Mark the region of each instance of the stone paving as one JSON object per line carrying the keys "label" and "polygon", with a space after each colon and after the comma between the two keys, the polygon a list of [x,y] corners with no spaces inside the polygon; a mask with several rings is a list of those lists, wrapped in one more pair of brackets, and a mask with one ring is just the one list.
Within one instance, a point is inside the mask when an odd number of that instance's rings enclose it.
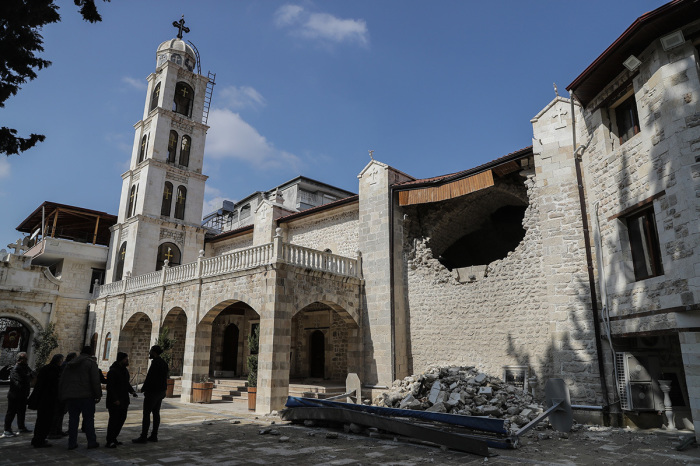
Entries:
{"label": "stone paving", "polygon": [[[254,464],[354,465],[483,464],[501,465],[510,464],[635,464],[700,464],[700,451],[695,447],[679,453],[675,449],[680,437],[690,433],[644,432],[596,427],[584,427],[569,434],[559,434],[550,430],[535,430],[523,440],[524,445],[516,450],[491,450],[498,455],[487,458],[389,439],[377,439],[319,427],[309,428],[289,424],[274,416],[257,416],[241,410],[244,406],[237,403],[219,403],[204,405],[185,404],[176,399],[165,399],[162,411],[162,424],[159,443],[132,444],[130,440],[140,433],[142,397],[132,403],[127,421],[119,439],[125,443],[115,449],[103,448],[108,416],[103,401],[99,402],[96,422],[98,439],[102,446],[96,449],[87,450],[84,434],[79,436],[79,449],[67,451],[67,439],[49,441],[55,446],[37,450],[30,446],[31,434],[22,434],[15,437],[0,439],[0,465],[48,464],[95,465],[174,465],[197,464],[233,465]],[[0,414],[5,414],[7,387],[0,387]],[[35,411],[27,411],[27,425],[32,428],[35,417]],[[336,439],[325,438],[330,431],[339,434]],[[269,434],[259,435],[263,428],[273,429]]]}

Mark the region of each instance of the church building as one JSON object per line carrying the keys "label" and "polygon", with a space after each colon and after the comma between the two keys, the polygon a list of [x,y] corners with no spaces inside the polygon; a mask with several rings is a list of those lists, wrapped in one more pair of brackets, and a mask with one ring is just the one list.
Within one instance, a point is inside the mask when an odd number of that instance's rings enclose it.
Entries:
{"label": "church building", "polygon": [[[343,385],[349,372],[360,376],[364,398],[374,397],[398,380],[434,365],[464,365],[520,382],[541,396],[546,380],[557,376],[566,380],[574,404],[599,407],[576,415],[647,427],[700,428],[700,256],[700,19],[700,4],[687,0],[675,0],[638,19],[567,87],[570,99],[557,95],[532,117],[532,141],[483,165],[432,178],[415,177],[373,158],[358,171],[357,195],[302,176],[223,206],[201,219],[206,175],[202,171],[213,75],[201,75],[198,52],[180,36],[162,43],[156,50],[155,71],[149,75],[142,118],[136,125],[130,168],[124,175],[117,218],[99,214],[110,230],[108,246],[102,245],[103,264],[85,286],[99,282],[88,296],[80,339],[94,345],[100,368],[107,369],[120,350],[130,354],[132,369],[146,373],[148,348],[166,326],[176,342],[172,352],[172,375],[180,377],[182,401],[192,401],[194,382],[245,378],[249,334],[259,332],[256,412],[265,413],[282,408],[293,386]],[[35,246],[18,250],[0,263],[0,296],[15,304],[22,299],[8,284],[16,274],[33,272],[43,288],[60,287],[70,262],[67,255],[61,270],[46,269],[40,259],[55,237],[46,229],[52,222],[34,212]],[[61,315],[36,305],[44,320],[32,319],[29,334]],[[2,303],[0,315],[26,322],[25,315]]]}

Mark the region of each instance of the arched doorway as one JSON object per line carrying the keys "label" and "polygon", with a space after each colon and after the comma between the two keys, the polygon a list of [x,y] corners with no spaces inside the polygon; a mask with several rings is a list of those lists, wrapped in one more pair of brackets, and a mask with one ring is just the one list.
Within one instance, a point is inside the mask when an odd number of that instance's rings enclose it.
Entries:
{"label": "arched doorway", "polygon": [[291,319],[290,380],[301,383],[310,378],[344,383],[348,373],[360,373],[361,365],[361,355],[358,326],[349,312],[333,302],[313,302],[301,308]]}
{"label": "arched doorway", "polygon": [[222,370],[228,372],[233,372],[238,375],[237,365],[238,361],[239,329],[236,324],[231,323],[224,329],[222,352]]}
{"label": "arched doorway", "polygon": [[[210,336],[210,345],[206,345],[209,353],[209,375],[217,379],[224,378],[241,378],[247,375],[247,369],[246,360],[250,353],[248,346],[248,338],[254,325],[259,325],[260,316],[253,308],[243,301],[228,301],[222,303],[210,310],[198,326],[198,335],[204,336],[207,332]],[[206,340],[199,340],[203,344]]]}
{"label": "arched doorway", "polygon": [[324,378],[325,372],[325,336],[321,330],[314,330],[309,337],[309,376],[312,378]]}
{"label": "arched doorway", "polygon": [[29,343],[31,332],[29,328],[20,321],[9,317],[0,317],[0,368],[16,362],[17,353],[22,352],[27,352],[29,348]]}
{"label": "arched doorway", "polygon": [[164,320],[160,332],[167,326],[169,337],[174,341],[172,349],[170,351],[170,363],[171,367],[170,376],[177,376],[182,375],[186,343],[187,317],[184,310],[180,308],[174,308],[169,311]]}
{"label": "arched doorway", "polygon": [[[152,345],[151,340],[152,324],[150,318],[144,313],[138,312],[131,316],[120,332],[119,339],[118,351],[127,353],[129,356],[130,367],[129,368],[130,375],[135,378],[136,383],[142,383],[145,379],[148,367],[149,360],[148,356],[149,350]],[[112,351],[108,357],[111,363],[116,357],[116,352]]]}

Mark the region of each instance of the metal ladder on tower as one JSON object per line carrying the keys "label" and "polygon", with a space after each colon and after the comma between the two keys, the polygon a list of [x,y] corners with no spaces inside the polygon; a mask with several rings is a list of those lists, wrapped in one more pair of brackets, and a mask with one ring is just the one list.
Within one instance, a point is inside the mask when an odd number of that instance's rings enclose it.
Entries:
{"label": "metal ladder on tower", "polygon": [[206,87],[203,112],[202,123],[207,124],[210,107],[213,94],[213,90],[215,83],[215,78],[216,74],[209,71],[208,74],[208,81]]}

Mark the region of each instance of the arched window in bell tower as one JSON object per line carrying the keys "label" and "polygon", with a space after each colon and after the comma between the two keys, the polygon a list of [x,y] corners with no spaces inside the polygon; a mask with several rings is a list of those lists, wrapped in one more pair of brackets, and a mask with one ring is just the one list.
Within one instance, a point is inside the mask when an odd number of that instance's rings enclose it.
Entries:
{"label": "arched window in bell tower", "polygon": [[114,281],[119,281],[122,279],[126,252],[127,242],[124,242],[120,248],[116,260],[116,269]]}
{"label": "arched window in bell tower", "polygon": [[175,89],[175,93],[172,110],[177,113],[190,117],[192,110],[192,106],[194,98],[194,92],[191,86],[184,82],[178,82]]}
{"label": "arched window in bell tower", "polygon": [[181,264],[181,254],[179,248],[173,243],[167,242],[160,245],[158,249],[156,271],[160,270],[164,267],[165,260],[168,260],[168,265],[171,267],[177,266]]}
{"label": "arched window in bell tower", "polygon": [[140,163],[144,160],[147,149],[148,143],[148,136],[144,135],[141,141],[141,144],[139,154],[138,163]]}
{"label": "arched window in bell tower", "polygon": [[170,216],[171,212],[172,199],[173,195],[173,184],[169,182],[165,182],[162,201],[161,214],[163,216]]}
{"label": "arched window in bell tower", "polygon": [[155,87],[155,88],[152,95],[150,107],[149,112],[153,110],[158,106],[160,94],[161,83],[158,83]]}
{"label": "arched window in bell tower", "polygon": [[168,146],[168,156],[167,163],[175,163],[176,159],[177,145],[179,136],[177,132],[173,130],[170,131]]}
{"label": "arched window in bell tower", "polygon": [[129,202],[127,212],[127,218],[131,217],[136,214],[135,213],[136,209],[137,193],[137,185],[133,185],[131,188],[129,196]]}
{"label": "arched window in bell tower", "polygon": [[183,186],[178,186],[177,193],[174,218],[184,220],[185,205],[186,203],[187,189]]}
{"label": "arched window in bell tower", "polygon": [[179,164],[180,165],[187,167],[189,163],[190,150],[191,146],[191,138],[185,134],[182,138],[180,151]]}

